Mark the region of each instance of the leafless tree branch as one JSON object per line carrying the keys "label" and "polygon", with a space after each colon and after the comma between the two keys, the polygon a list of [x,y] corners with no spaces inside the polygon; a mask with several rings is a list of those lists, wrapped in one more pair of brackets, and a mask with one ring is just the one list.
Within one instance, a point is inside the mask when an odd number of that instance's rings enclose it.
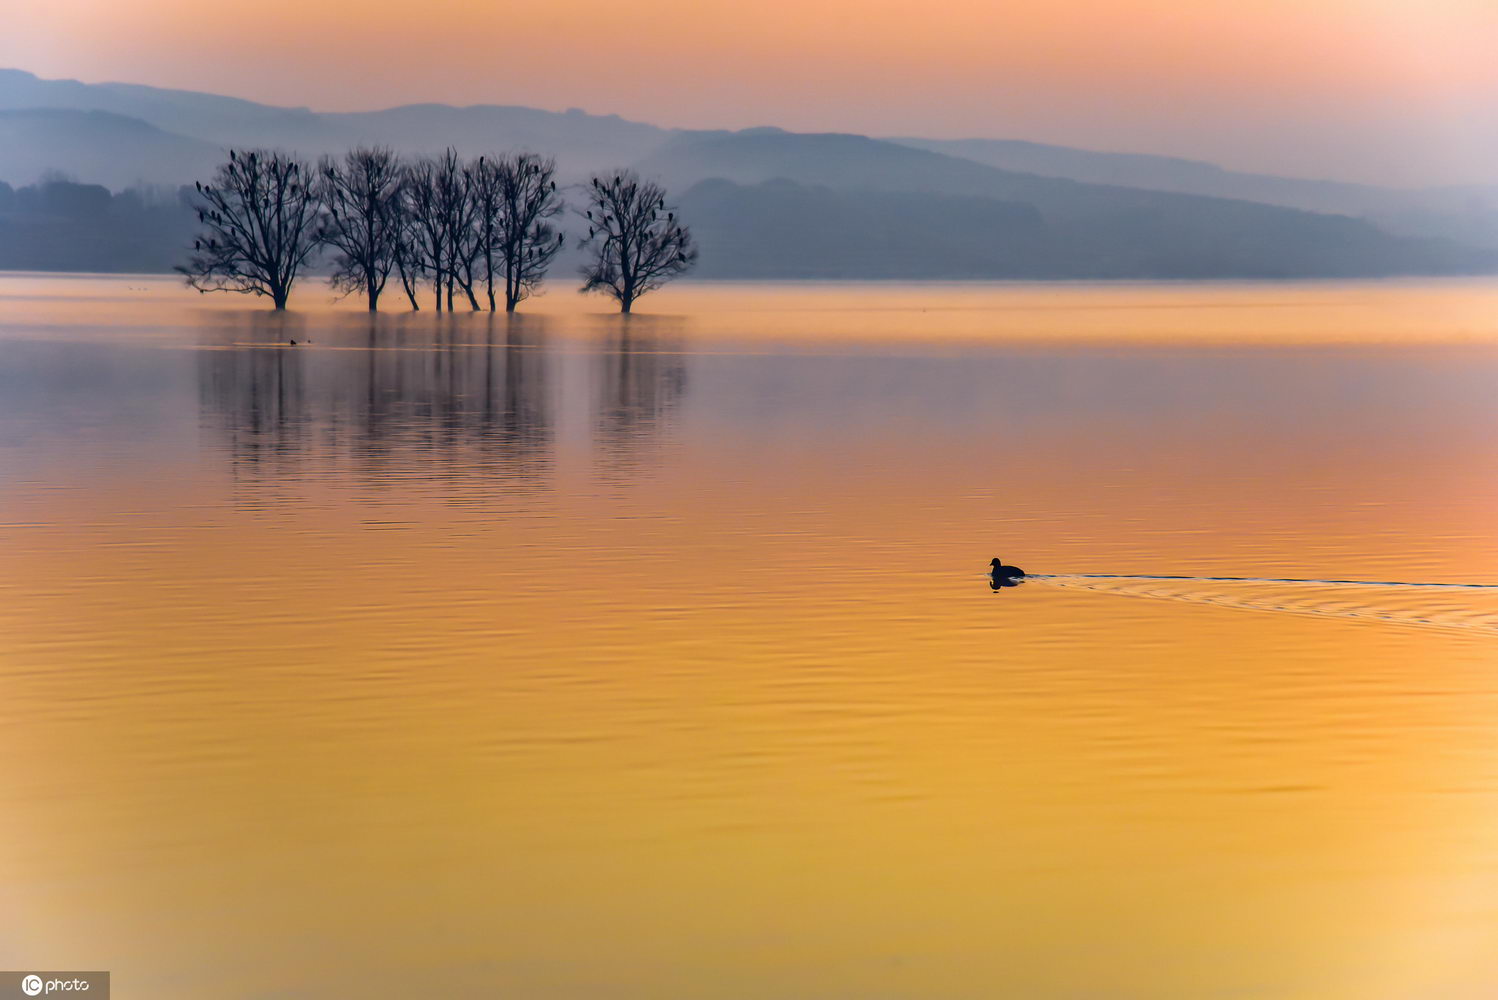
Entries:
{"label": "leafless tree branch", "polygon": [[196,215],[206,231],[195,241],[189,262],[176,269],[186,277],[187,284],[201,292],[224,291],[269,296],[277,310],[284,309],[297,276],[320,244],[321,212],[310,169],[304,161],[282,152],[258,149],[242,152],[230,151],[229,160],[220,166],[212,182],[197,185]]}
{"label": "leafless tree branch", "polygon": [[689,270],[699,255],[687,228],[680,223],[674,211],[666,205],[664,188],[642,180],[631,171],[618,170],[592,179],[586,190],[588,207],[581,212],[590,229],[583,245],[593,249],[593,259],[582,269],[582,292],[600,291],[618,300],[622,313],[630,313],[635,300]]}

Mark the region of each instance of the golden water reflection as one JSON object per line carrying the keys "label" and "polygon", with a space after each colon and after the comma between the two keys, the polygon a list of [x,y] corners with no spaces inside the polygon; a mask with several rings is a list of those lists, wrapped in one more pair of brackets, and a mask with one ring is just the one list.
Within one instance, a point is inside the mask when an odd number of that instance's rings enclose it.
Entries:
{"label": "golden water reflection", "polygon": [[[718,312],[622,320],[560,310],[520,321],[308,315],[123,311],[117,335],[88,303],[26,306],[75,331],[0,340],[0,546],[0,965],[112,969],[119,996],[1130,997],[1412,998],[1481,996],[1498,986],[1498,744],[1491,636],[1028,586],[991,594],[981,573],[996,553],[1033,571],[1498,581],[1498,467],[1491,452],[1498,356],[1486,343],[1388,346],[978,344],[952,349],[944,319],[911,319],[908,339],[850,336],[859,305],[834,288],[817,301],[833,330],[820,337],[803,289],[719,290]],[[1116,290],[1115,324],[1151,323],[1169,289]],[[1406,289],[1470,332],[1467,289]],[[1262,293],[1306,304],[1293,326],[1325,306],[1315,286]],[[1208,326],[1244,305],[1237,290],[1193,313]]]}

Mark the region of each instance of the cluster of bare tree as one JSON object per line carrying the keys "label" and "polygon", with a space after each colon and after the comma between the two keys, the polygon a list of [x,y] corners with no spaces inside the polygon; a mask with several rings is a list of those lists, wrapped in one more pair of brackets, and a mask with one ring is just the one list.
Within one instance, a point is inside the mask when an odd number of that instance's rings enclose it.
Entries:
{"label": "cluster of bare tree", "polygon": [[[342,294],[362,294],[373,312],[390,278],[395,277],[413,309],[420,309],[418,294],[429,285],[436,311],[451,310],[460,298],[472,308],[512,310],[539,288],[566,239],[554,221],[565,209],[554,160],[526,152],[464,162],[453,149],[438,157],[405,161],[386,148],[361,148],[312,164],[285,153],[262,150],[231,153],[210,184],[198,184],[197,218],[206,231],[194,242],[192,259],[178,269],[198,291],[231,291],[268,296],[283,310],[295,281],[319,251],[331,255],[331,284]],[[627,314],[638,297],[688,270],[698,256],[689,232],[666,205],[664,189],[621,169],[593,179],[582,187],[586,207],[576,213],[589,231],[579,244],[588,252],[580,291],[600,291],[613,297]]]}

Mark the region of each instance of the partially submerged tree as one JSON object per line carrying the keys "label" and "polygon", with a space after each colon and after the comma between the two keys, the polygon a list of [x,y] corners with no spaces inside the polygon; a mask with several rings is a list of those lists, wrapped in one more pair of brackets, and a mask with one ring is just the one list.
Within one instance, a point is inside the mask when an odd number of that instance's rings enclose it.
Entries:
{"label": "partially submerged tree", "polygon": [[408,169],[403,166],[397,192],[397,207],[392,246],[392,262],[413,311],[419,311],[417,292],[425,271],[421,250],[419,226],[414,216],[411,181]]}
{"label": "partially submerged tree", "polygon": [[502,186],[500,174],[500,159],[481,156],[470,169],[470,196],[473,202],[476,237],[476,267],[481,267],[490,312],[497,311],[494,284],[497,256],[501,240]]}
{"label": "partially submerged tree", "polygon": [[432,281],[437,311],[453,308],[456,291],[461,287],[475,312],[480,308],[473,291],[473,267],[478,254],[478,239],[474,223],[476,211],[470,192],[470,174],[453,149],[447,149],[441,157],[416,159],[406,170],[407,196],[405,203],[410,216],[410,245],[421,270]]}
{"label": "partially submerged tree", "polygon": [[277,310],[284,310],[297,276],[319,244],[319,206],[307,163],[286,153],[266,150],[230,151],[229,160],[220,166],[212,182],[195,185],[199,200],[195,207],[198,220],[207,229],[194,243],[190,262],[175,269],[185,275],[188,285],[202,292],[225,291],[269,296]]}
{"label": "partially submerged tree", "polygon": [[632,171],[618,170],[602,177],[594,177],[586,189],[589,207],[582,212],[590,227],[583,245],[592,248],[593,258],[583,269],[583,292],[600,291],[617,299],[622,313],[630,313],[635,299],[689,270],[698,257],[689,232],[666,205],[664,189],[657,184],[641,181]]}
{"label": "partially submerged tree", "polygon": [[446,258],[445,268],[447,279],[447,309],[452,312],[455,286],[465,293],[474,312],[481,308],[473,292],[473,266],[478,254],[478,242],[474,224],[475,208],[471,195],[471,175],[454,150],[450,148],[437,160],[435,175],[435,205],[444,234]]}
{"label": "partially submerged tree", "polygon": [[441,313],[443,306],[443,288],[449,256],[447,248],[447,229],[441,214],[437,160],[423,157],[410,164],[406,171],[406,204],[409,215],[409,248],[414,273],[428,277],[433,282],[435,310]]}
{"label": "partially submerged tree", "polygon": [[550,221],[564,209],[555,179],[555,160],[530,153],[516,153],[494,159],[480,158],[474,169],[474,198],[478,211],[478,225],[490,311],[496,308],[494,278],[500,277],[506,312],[514,312],[519,302],[535,293],[544,279],[546,271],[563,246],[563,236]]}
{"label": "partially submerged tree", "polygon": [[318,193],[327,216],[321,239],[335,251],[331,284],[340,293],[364,292],[369,311],[376,311],[380,294],[397,263],[403,226],[402,169],[397,157],[389,148],[359,148],[349,151],[340,161],[325,157],[319,164]]}

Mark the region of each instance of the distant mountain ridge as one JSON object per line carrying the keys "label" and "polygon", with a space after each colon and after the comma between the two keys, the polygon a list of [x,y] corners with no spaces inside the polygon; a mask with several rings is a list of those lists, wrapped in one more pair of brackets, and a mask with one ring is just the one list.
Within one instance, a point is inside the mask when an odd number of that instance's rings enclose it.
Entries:
{"label": "distant mountain ridge", "polygon": [[[208,175],[222,156],[220,145],[163,130],[140,119],[100,110],[48,109],[0,109],[0,180],[22,183],[40,178],[52,170],[119,190],[130,186],[175,185]],[[99,169],[79,170],[77,164],[99,163]]]}
{"label": "distant mountain ridge", "polygon": [[1234,171],[1203,161],[1154,155],[1095,151],[1016,140],[969,139],[943,140],[903,137],[889,140],[899,144],[960,157],[1004,169],[1086,182],[1253,201],[1306,210],[1363,216],[1393,231],[1411,235],[1442,235],[1484,246],[1498,247],[1498,186],[1477,186],[1404,189],[1332,180],[1314,180]]}
{"label": "distant mountain ridge", "polygon": [[[517,106],[416,104],[369,112],[315,112],[305,108],[274,107],[230,97],[120,83],[93,84],[43,80],[21,70],[0,69],[0,110],[96,110],[135,118],[166,133],[205,141],[216,146],[269,146],[291,149],[310,155],[340,151],[358,144],[385,144],[405,153],[427,153],[453,144],[473,152],[526,146],[553,155],[575,174],[639,159],[675,133],[655,126],[577,111],[553,112]],[[79,175],[82,180],[120,187],[143,179],[157,183],[182,183],[197,178],[163,155],[155,178],[123,176],[103,149],[95,164],[59,163],[50,166]],[[22,174],[7,150],[0,150],[0,179],[22,184],[36,178]]]}
{"label": "distant mountain ridge", "polygon": [[316,156],[376,142],[413,155],[454,146],[467,155],[522,147],[557,156],[562,179],[574,182],[601,168],[628,164],[665,180],[699,218],[705,276],[1206,278],[1468,273],[1498,271],[1498,200],[1484,190],[1420,192],[1239,173],[1180,158],[1097,152],[1010,140],[879,139],[861,135],[794,133],[771,127],[731,131],[669,129],[612,116],[511,106],[418,104],[367,112],[325,112],[265,105],[236,98],[130,84],[43,80],[21,70],[0,70],[0,181],[25,184],[52,170],[117,190],[134,185],[178,185],[208,176],[227,146],[267,145]]}

